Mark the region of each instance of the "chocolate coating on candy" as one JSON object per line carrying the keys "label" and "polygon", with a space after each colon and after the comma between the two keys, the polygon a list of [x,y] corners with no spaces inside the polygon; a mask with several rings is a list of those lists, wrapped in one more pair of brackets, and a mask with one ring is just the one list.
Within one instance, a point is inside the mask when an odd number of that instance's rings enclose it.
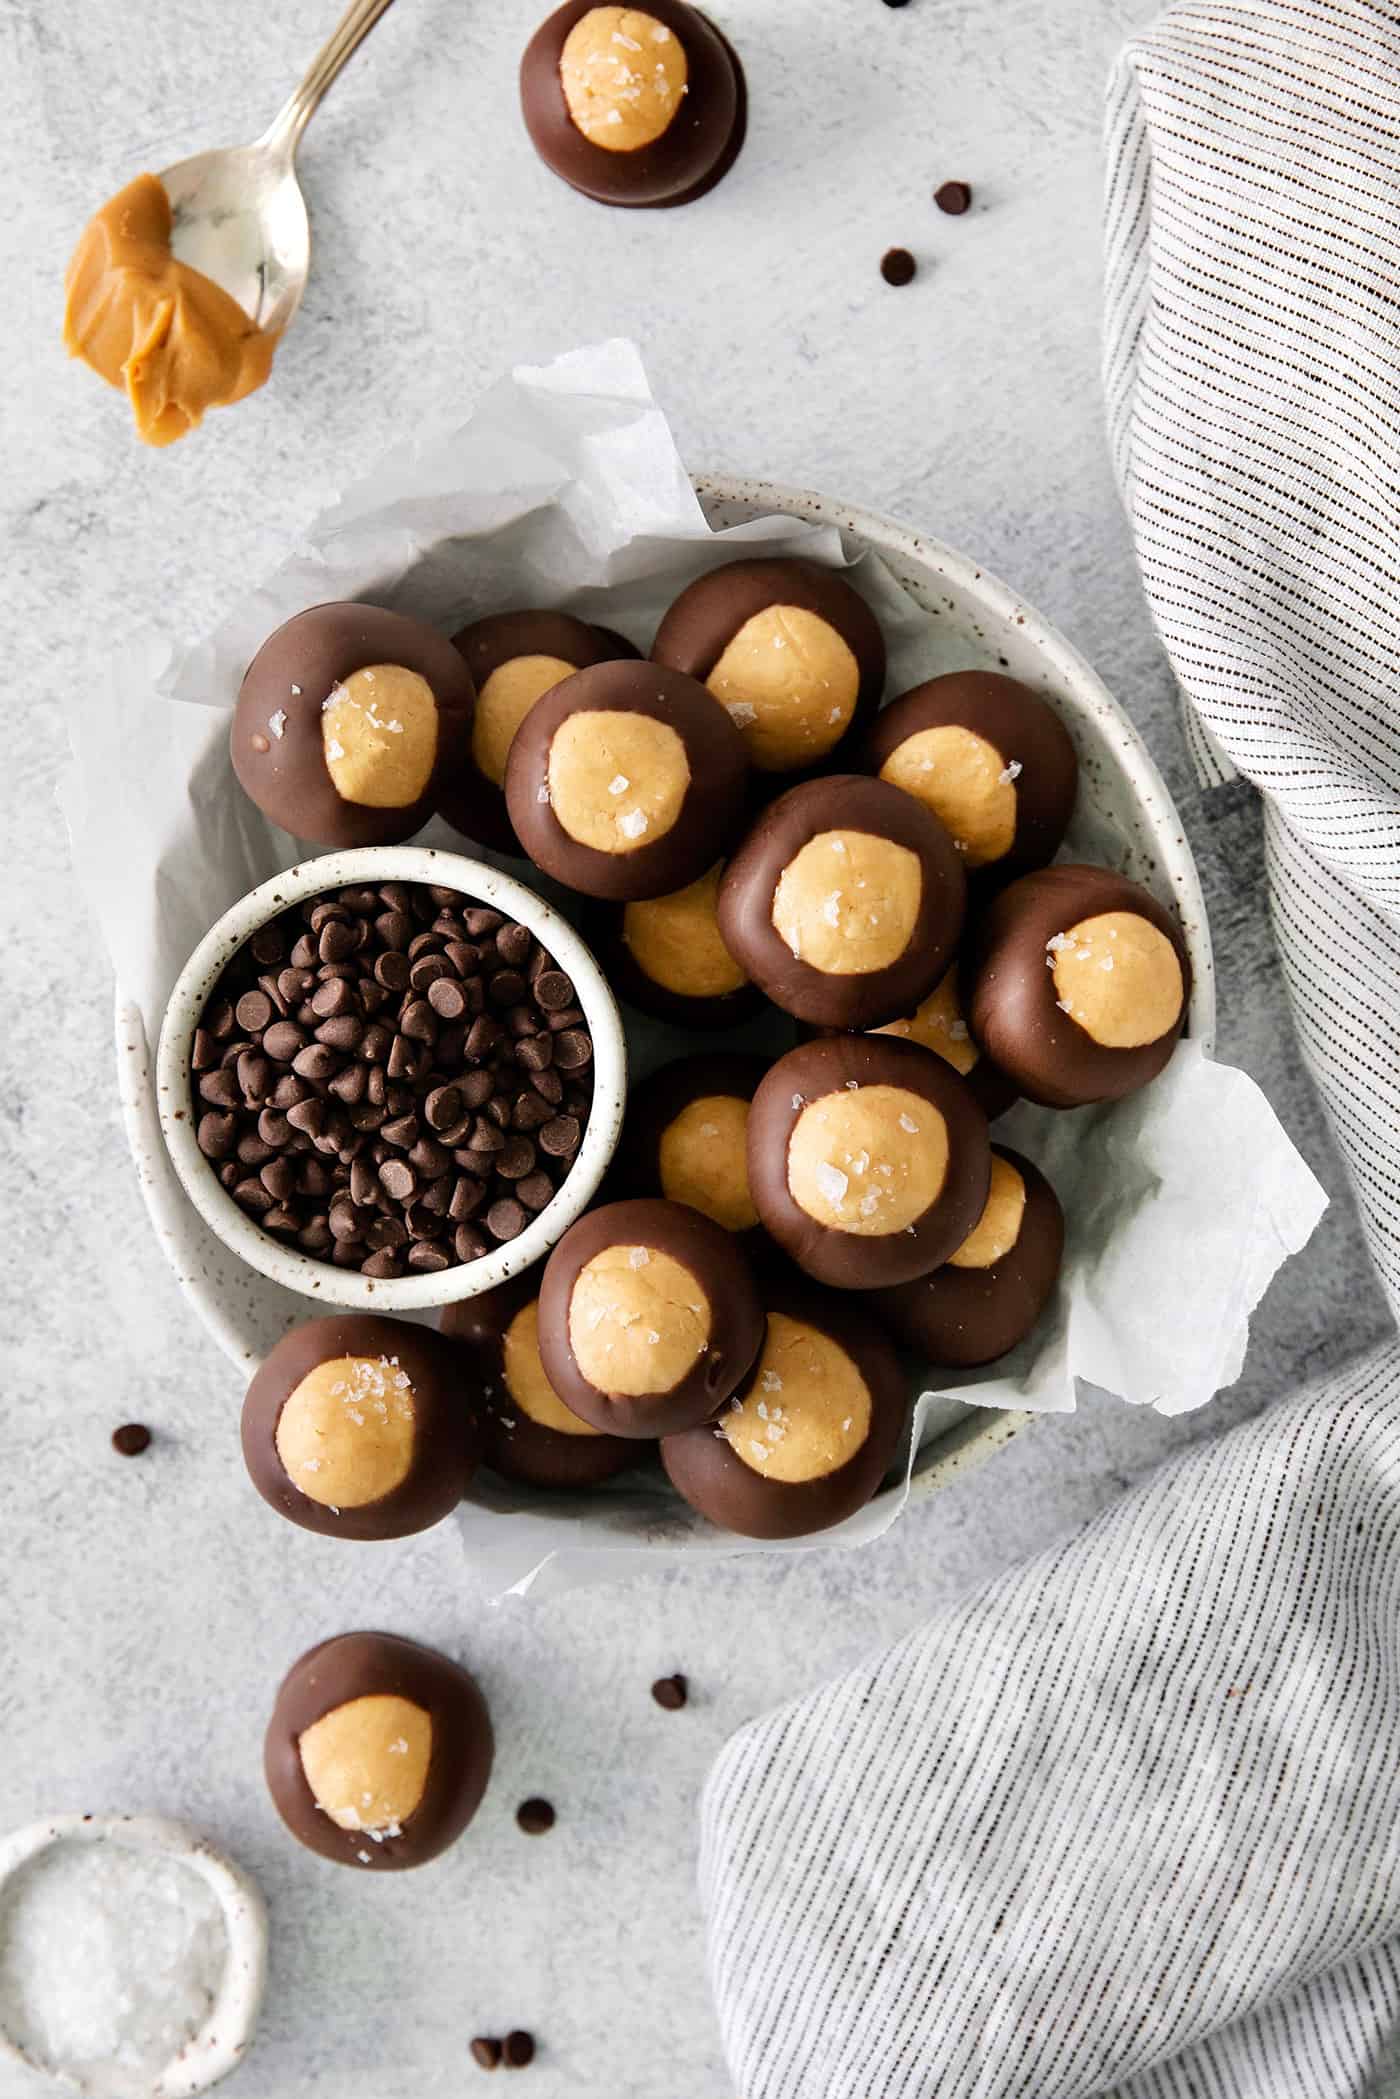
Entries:
{"label": "chocolate coating on candy", "polygon": [[303,1528],[348,1539],[375,1540],[411,1535],[438,1522],[459,1503],[477,1461],[481,1443],[475,1390],[464,1386],[439,1338],[417,1325],[380,1316],[347,1314],[305,1322],[279,1340],[250,1383],[241,1415],[243,1457],[253,1484],[272,1508]]}
{"label": "chocolate coating on candy", "polygon": [[764,997],[725,948],[717,920],[718,893],[725,863],[719,860],[692,883],[667,895],[612,908],[599,924],[596,942],[608,979],[617,994],[640,1011],[679,1027],[707,1031],[735,1027],[765,1009]]}
{"label": "chocolate coating on candy", "polygon": [[1106,869],[1062,864],[1023,877],[992,901],[977,927],[966,970],[968,1020],[981,1046],[1032,1101],[1059,1109],[1123,1097],[1149,1082],[1166,1066],[1184,1024],[1191,983],[1188,953],[1177,920],[1146,889]]}
{"label": "chocolate coating on candy", "polygon": [[392,844],[410,838],[432,815],[440,783],[455,772],[468,750],[475,693],[464,661],[444,637],[417,621],[373,605],[328,602],[289,619],[263,644],[244,676],[230,731],[232,765],[243,789],[269,819],[296,837],[330,847]]}
{"label": "chocolate coating on candy", "polygon": [[763,1226],[797,1265],[816,1280],[843,1289],[861,1290],[911,1280],[947,1260],[974,1227],[986,1200],[991,1175],[986,1118],[961,1079],[936,1055],[911,1042],[871,1035],[839,1035],[803,1043],[775,1062],[755,1093],[748,1125],[749,1181]]}
{"label": "chocolate coating on candy", "polygon": [[279,1690],[265,1740],[264,1769],[271,1797],[288,1829],[305,1847],[335,1862],[372,1870],[398,1870],[421,1865],[447,1848],[467,1828],[485,1792],[493,1760],[493,1734],[486,1704],[472,1676],[449,1659],[415,1643],[379,1632],[354,1632],[323,1642],[296,1661]]}
{"label": "chocolate coating on candy", "polygon": [[751,762],[763,772],[800,772],[815,765],[836,766],[879,703],[885,683],[885,644],[873,611],[839,572],[796,559],[753,559],[728,564],[697,579],[682,592],[666,613],[653,643],[652,658],[705,682],[743,730]]}
{"label": "chocolate coating on candy", "polygon": [[609,660],[636,659],[639,653],[623,636],[562,613],[546,610],[521,610],[488,616],[465,627],[451,638],[471,673],[477,697],[469,752],[443,781],[438,800],[439,814],[468,837],[501,851],[523,852],[507,813],[504,791],[505,760],[519,723],[539,696],[576,670]]}
{"label": "chocolate coating on candy", "polygon": [[553,688],[530,709],[511,746],[506,778],[507,810],[520,840],[539,868],[586,895],[618,901],[660,896],[685,886],[706,871],[741,821],[747,766],[742,739],[719,705],[694,680],[645,662],[607,662],[579,672]]}
{"label": "chocolate coating on candy", "polygon": [[970,1237],[949,1262],[924,1277],[877,1293],[877,1308],[900,1340],[933,1367],[980,1367],[1005,1355],[1031,1332],[1053,1294],[1062,1263],[1065,1231],[1062,1209],[1047,1179],[1032,1163],[1008,1147],[993,1146],[993,1180],[986,1209]]}
{"label": "chocolate coating on candy", "polygon": [[873,773],[917,797],[942,821],[962,851],[971,877],[1006,879],[1050,862],[1062,841],[1073,810],[1077,786],[1077,758],[1068,731],[1050,704],[1029,687],[999,673],[973,670],[933,678],[896,699],[877,716],[866,743],[866,762]]}
{"label": "chocolate coating on candy", "polygon": [[601,1433],[570,1412],[548,1383],[538,1350],[538,1295],[542,1272],[535,1268],[475,1297],[444,1308],[440,1318],[441,1333],[483,1387],[484,1461],[505,1478],[548,1489],[573,1490],[588,1488],[646,1459],[646,1445]]}
{"label": "chocolate coating on candy", "polygon": [[944,828],[912,796],[860,775],[833,775],[792,788],[767,807],[732,858],[721,883],[717,917],[725,944],[768,997],[787,1012],[814,1025],[844,1029],[873,1027],[909,1014],[931,992],[950,962],[964,922],[965,880],[960,861]]}
{"label": "chocolate coating on candy", "polygon": [[763,1313],[749,1268],[730,1233],[693,1209],[665,1200],[636,1200],[610,1204],[585,1216],[564,1235],[545,1267],[539,1306],[539,1348],[548,1380],[574,1413],[609,1433],[634,1438],[664,1434],[708,1420],[741,1383],[756,1356],[763,1333]]}
{"label": "chocolate coating on candy", "polygon": [[746,1143],[749,1105],[770,1064],[768,1058],[721,1052],[698,1054],[661,1067],[632,1091],[620,1154],[622,1171],[636,1192],[690,1205],[747,1241],[759,1233],[759,1222],[749,1186]]}
{"label": "chocolate coating on candy", "polygon": [[898,1454],[908,1419],[908,1393],[894,1350],[856,1302],[788,1285],[778,1287],[768,1306],[763,1350],[737,1401],[719,1420],[663,1439],[661,1459],[673,1486],[692,1506],[721,1528],[757,1538],[797,1537],[842,1521],[870,1500]]}
{"label": "chocolate coating on candy", "polygon": [[537,30],[522,59],[520,82],[523,115],[532,141],[545,164],[571,186],[599,202],[631,208],[670,207],[698,199],[732,168],[744,141],[747,97],[742,68],[728,40],[686,0],[651,0],[642,8],[599,7],[594,0],[568,0]]}

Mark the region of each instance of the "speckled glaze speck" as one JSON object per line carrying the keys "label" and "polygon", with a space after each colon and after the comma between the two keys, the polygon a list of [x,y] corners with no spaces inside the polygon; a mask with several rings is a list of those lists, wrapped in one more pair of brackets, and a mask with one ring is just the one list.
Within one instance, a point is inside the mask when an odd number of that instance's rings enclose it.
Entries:
{"label": "speckled glaze speck", "polygon": [[[0,1837],[0,1902],[8,1880],[27,1863],[55,1845],[112,1843],[161,1855],[192,1869],[208,1884],[219,1902],[227,1935],[227,1957],[220,1986],[207,2018],[175,2058],[146,2089],[149,2099],[186,2099],[213,2086],[240,2065],[253,2036],[262,2000],[267,1969],[267,1912],[260,1890],[246,1872],[188,1825],[161,1817],[67,1813],[45,1818]],[[0,2027],[0,2059],[19,2063],[61,2090],[97,2098],[132,2086],[114,2085],[106,2075],[66,2074],[36,2062]]]}
{"label": "speckled glaze speck", "polygon": [[[420,1311],[463,1299],[495,1286],[540,1259],[589,1203],[611,1159],[621,1128],[627,1089],[626,1047],[616,1003],[586,943],[558,912],[523,883],[483,863],[422,846],[354,848],[309,859],[260,885],[231,908],[204,937],[179,976],[168,1004],[155,1061],[155,1108],[166,1151],[189,1200],[221,1246],[268,1283],[320,1304],[389,1313]],[[232,956],[263,923],[287,907],[340,886],[388,881],[433,884],[458,889],[467,900],[497,908],[527,926],[572,980],[593,1040],[594,1094],[578,1157],[550,1203],[516,1238],[473,1261],[423,1275],[376,1280],[281,1246],[246,1216],[219,1182],[198,1147],[190,1098],[191,1040],[211,991]]]}
{"label": "speckled glaze speck", "polygon": [[[718,529],[773,513],[839,528],[851,552],[873,551],[921,608],[944,623],[949,659],[939,668],[974,667],[1006,671],[1050,697],[1072,735],[1081,766],[1081,795],[1109,824],[1120,842],[1118,866],[1175,908],[1184,929],[1194,974],[1188,1030],[1209,1051],[1215,1028],[1214,973],[1210,937],[1196,866],[1171,796],[1134,725],[1094,671],[1060,633],[999,580],[956,550],[875,513],[838,504],[817,493],[745,478],[697,474],[693,481],[709,522]],[[118,999],[118,1059],[124,1117],[148,1212],[182,1289],[226,1354],[246,1372],[307,1308],[305,1300],[249,1271],[192,1214],[171,1173],[160,1134],[140,1017]],[[910,1498],[921,1499],[971,1472],[1039,1418],[1033,1413],[977,1410],[927,1440],[915,1458]],[[401,1284],[375,1285],[374,1307],[395,1308],[383,1293]],[[524,1265],[518,1258],[502,1269],[502,1277]],[[438,1285],[441,1276],[413,1281]]]}

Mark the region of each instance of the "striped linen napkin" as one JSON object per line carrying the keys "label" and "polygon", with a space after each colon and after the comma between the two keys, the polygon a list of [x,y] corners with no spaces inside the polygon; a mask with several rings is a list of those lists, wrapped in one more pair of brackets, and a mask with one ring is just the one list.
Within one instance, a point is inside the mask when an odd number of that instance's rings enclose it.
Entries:
{"label": "striped linen napkin", "polygon": [[[1400,1340],[1335,1379],[1175,1463],[1073,1540],[989,1584],[887,1654],[735,1737],[716,1766],[704,1799],[700,1872],[715,1993],[738,2092],[759,2099],[1400,2099]],[[1265,796],[1272,912],[1300,1036],[1352,1172],[1369,1243],[1393,1307],[1400,1307],[1400,9],[1354,0],[1181,0],[1119,62],[1108,97],[1108,389],[1112,441],[1152,609],[1184,693],[1193,747],[1206,778],[1249,777]]]}

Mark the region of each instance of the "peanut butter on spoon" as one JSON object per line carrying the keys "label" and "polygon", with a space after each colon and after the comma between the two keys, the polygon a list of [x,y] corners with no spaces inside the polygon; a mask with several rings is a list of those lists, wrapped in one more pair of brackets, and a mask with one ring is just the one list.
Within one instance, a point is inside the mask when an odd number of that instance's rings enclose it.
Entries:
{"label": "peanut butter on spoon", "polygon": [[69,350],[130,399],[138,435],[154,447],[171,444],[199,425],[207,409],[237,402],[268,379],[278,336],[260,329],[236,301],[212,279],[174,257],[171,246],[173,212],[168,195],[157,176],[142,174],[113,197],[85,228],[67,271],[64,340]]}

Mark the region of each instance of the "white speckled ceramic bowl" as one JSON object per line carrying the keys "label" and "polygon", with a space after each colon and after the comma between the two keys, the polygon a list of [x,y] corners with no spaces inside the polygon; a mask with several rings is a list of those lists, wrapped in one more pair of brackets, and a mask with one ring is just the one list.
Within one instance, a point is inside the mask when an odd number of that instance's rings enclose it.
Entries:
{"label": "white speckled ceramic bowl", "polygon": [[[384,1312],[415,1311],[475,1296],[540,1260],[591,1202],[616,1147],[626,1103],[628,1061],[617,1004],[589,948],[562,915],[522,882],[476,860],[430,848],[400,846],[348,849],[308,860],[260,885],[229,909],[202,940],[177,980],[167,1007],[156,1057],[156,1100],[163,1139],[183,1188],[205,1223],[228,1250],[266,1279],[323,1304]],[[190,1091],[192,1037],[213,987],[230,959],[261,926],[286,908],[340,886],[390,881],[446,886],[527,926],[572,980],[594,1044],[594,1093],[578,1157],[554,1197],[517,1238],[470,1262],[425,1274],[377,1280],[277,1243],[238,1207],[198,1148]]]}
{"label": "white speckled ceramic bowl", "polygon": [[[1209,1052],[1215,1027],[1214,972],[1210,938],[1197,872],[1181,823],[1159,771],[1127,714],[1078,651],[1015,592],[957,550],[873,512],[840,504],[822,495],[747,478],[709,475],[694,478],[709,523],[719,529],[771,514],[838,527],[852,549],[874,552],[918,605],[937,619],[942,640],[931,652],[926,675],[969,666],[1005,670],[1051,697],[1074,739],[1081,763],[1081,801],[1109,824],[1117,841],[1116,864],[1174,908],[1184,929],[1194,975],[1188,1026],[1193,1038]],[[245,1376],[306,1305],[244,1267],[205,1229],[174,1182],[159,1133],[149,1056],[139,1013],[118,990],[116,1019],[119,1081],[127,1131],[148,1213],[181,1288],[205,1326]],[[949,1400],[916,1457],[911,1491],[916,1499],[935,1492],[995,1454],[1037,1417],[1031,1413],[988,1410]]]}
{"label": "white speckled ceramic bowl", "polygon": [[158,1817],[59,1814],[0,1837],[0,1916],[11,1878],[46,1851],[59,1845],[119,1845],[160,1854],[195,1871],[215,1892],[228,1936],[224,1974],[208,2016],[175,2058],[149,2083],[137,2085],[115,2065],[81,2073],[38,2061],[0,2026],[0,2057],[40,2073],[61,2090],[83,2094],[86,2099],[128,2099],[139,2090],[143,2099],[183,2099],[208,2089],[240,2064],[251,2041],[262,2000],[267,1962],[267,1916],[261,1892],[243,1870],[187,1825]]}

